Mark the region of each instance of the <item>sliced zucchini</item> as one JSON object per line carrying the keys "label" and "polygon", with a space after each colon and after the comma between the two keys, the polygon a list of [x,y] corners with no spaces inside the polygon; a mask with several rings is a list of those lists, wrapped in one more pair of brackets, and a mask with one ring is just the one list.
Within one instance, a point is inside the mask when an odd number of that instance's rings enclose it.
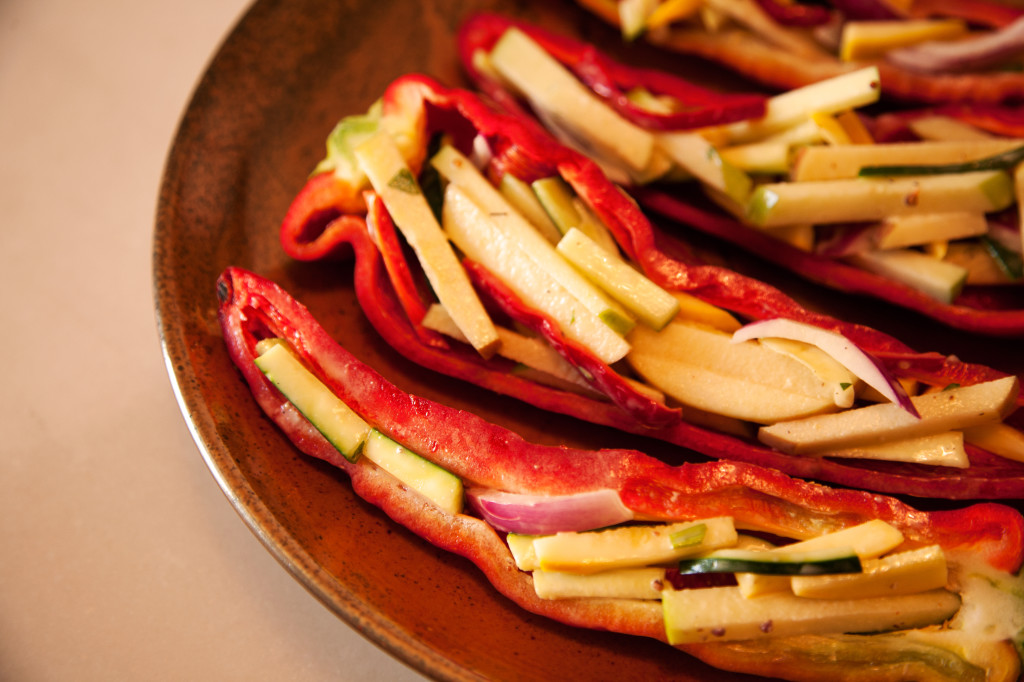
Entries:
{"label": "sliced zucchini", "polygon": [[679,312],[679,303],[673,295],[657,285],[614,253],[609,253],[577,228],[571,228],[557,244],[557,251],[584,273],[614,299],[624,306],[639,319],[653,329],[660,330]]}
{"label": "sliced zucchini", "polygon": [[658,0],[621,0],[618,4],[619,21],[623,37],[627,41],[633,41],[645,31],[648,19],[658,5]]}
{"label": "sliced zucchini", "polygon": [[593,574],[582,574],[548,571],[534,571],[532,575],[535,592],[542,599],[603,598],[660,600],[666,572],[665,568],[649,567],[611,570]]}
{"label": "sliced zucchini", "polygon": [[747,205],[747,218],[755,225],[763,228],[802,223],[822,224],[875,221],[898,214],[967,211],[987,213],[1004,209],[1013,203],[1013,184],[1005,170],[995,170],[956,174],[893,178],[866,178],[795,182],[770,183],[758,186],[753,192]]}
{"label": "sliced zucchini", "polygon": [[379,466],[404,484],[417,491],[446,512],[453,514],[461,513],[463,506],[463,483],[458,477],[445,469],[415,453],[374,428],[367,436],[363,451],[365,457]]}
{"label": "sliced zucchini", "polygon": [[533,543],[538,536],[528,535],[513,533],[508,533],[506,537],[507,544],[515,562],[518,568],[523,571],[535,571],[540,569]]}
{"label": "sliced zucchini", "polygon": [[860,573],[862,569],[860,558],[851,548],[829,548],[817,550],[789,551],[782,549],[767,551],[733,549],[718,550],[704,556],[680,561],[678,565],[679,572],[683,574],[714,573],[751,573],[767,575],[784,575],[788,576]]}
{"label": "sliced zucchini", "polygon": [[867,251],[849,256],[850,262],[863,269],[903,283],[938,301],[950,304],[961,293],[967,281],[969,272],[961,266],[944,260],[940,260],[922,252],[911,249],[894,249],[881,251]]}
{"label": "sliced zucchini", "polygon": [[790,177],[797,182],[820,180],[848,179],[857,177],[861,169],[866,166],[897,165],[949,164],[969,162],[999,154],[1020,146],[1021,140],[988,139],[985,140],[883,143],[864,145],[816,146],[802,149],[797,156]]}
{"label": "sliced zucchini", "polygon": [[[566,360],[549,344],[539,337],[527,336],[500,326],[496,326],[501,343],[498,350],[498,355],[575,385],[577,389],[590,386],[576,368]],[[434,303],[429,307],[421,323],[425,327],[460,341],[466,341],[442,305]]]}
{"label": "sliced zucchini", "polygon": [[952,430],[957,430],[1000,421],[1015,408],[1019,390],[1019,382],[1015,375],[969,386],[953,387],[943,391],[911,397],[921,418],[916,418],[895,403],[878,404],[833,414],[815,416],[766,426],[759,430],[759,439],[766,444],[788,453],[825,451],[917,437]]}
{"label": "sliced zucchini", "polygon": [[573,74],[522,31],[511,27],[498,40],[491,52],[491,63],[501,74],[529,99],[534,108],[571,131],[576,139],[605,157],[616,160],[634,171],[643,171],[648,165],[653,153],[654,135],[620,116],[578,80]]}
{"label": "sliced zucchini", "polygon": [[1024,433],[1002,422],[996,422],[970,428],[964,430],[964,437],[966,441],[999,456],[1018,461],[1024,462]]}
{"label": "sliced zucchini", "polygon": [[684,132],[660,133],[657,139],[657,144],[673,161],[703,183],[720,191],[734,200],[742,202],[746,200],[750,193],[753,184],[751,178],[742,170],[725,159],[707,139],[696,133]]}
{"label": "sliced zucchini", "polygon": [[680,590],[665,590],[661,596],[668,642],[674,645],[703,642],[717,642],[812,634],[875,632],[909,629],[943,623],[960,609],[961,601],[957,594],[943,590],[934,590],[915,594],[859,599],[807,599],[784,593],[767,594],[754,599],[745,599],[735,586]]}
{"label": "sliced zucchini", "polygon": [[920,116],[908,122],[908,126],[912,133],[924,141],[951,141],[956,142],[1001,140],[1007,142],[1015,142],[1006,138],[1001,138],[997,135],[965,121],[949,116],[937,114]]}
{"label": "sliced zucchini", "polygon": [[995,155],[976,160],[957,163],[942,164],[886,165],[868,166],[861,168],[859,175],[866,177],[893,176],[912,176],[967,173],[972,172],[994,170],[1010,170],[1024,160],[1024,144]]}
{"label": "sliced zucchini", "polygon": [[876,244],[878,249],[885,250],[924,245],[940,241],[970,238],[986,234],[988,230],[988,223],[984,214],[979,212],[956,211],[948,213],[916,214],[891,216],[882,221],[876,232]]}
{"label": "sliced zucchini", "polygon": [[957,39],[967,34],[967,27],[964,21],[957,19],[904,19],[899,21],[848,21],[844,23],[841,37],[839,55],[841,60],[848,61],[870,59],[883,56],[888,50],[912,45],[928,41]]}
{"label": "sliced zucchini", "polygon": [[[737,535],[730,517],[717,517],[700,521],[665,524],[619,526],[605,530],[582,532],[568,532],[535,538],[532,543],[539,567],[543,570],[583,573],[594,573],[612,569],[662,564],[735,544]],[[700,535],[700,541],[692,543],[689,529],[702,527],[701,531],[695,531],[693,536]]]}
{"label": "sliced zucchini", "polygon": [[[604,319],[585,305],[546,268],[542,266],[524,250],[523,243],[499,227],[489,215],[455,183],[449,183],[446,189],[442,220],[446,234],[465,255],[480,264],[496,276],[529,306],[546,314],[555,320],[565,335],[588,348],[605,363],[612,364],[627,354],[630,346]],[[537,238],[566,269],[573,270],[544,239],[534,232]],[[609,299],[609,304],[620,307]]]}
{"label": "sliced zucchini", "polygon": [[907,462],[935,466],[942,466],[965,469],[971,465],[964,444],[964,434],[958,430],[901,440],[897,440],[875,445],[865,445],[844,449],[832,450],[827,453],[829,457]]}
{"label": "sliced zucchini", "polygon": [[255,359],[255,364],[310,423],[348,460],[353,462],[358,459],[371,429],[369,425],[346,404],[325,386],[295,355],[286,341],[279,339],[267,339],[259,343],[256,350],[261,354]]}
{"label": "sliced zucchini", "polygon": [[676,318],[657,333],[644,325],[638,325],[628,337],[633,347],[627,358],[633,369],[649,383],[686,406],[726,416],[765,424],[835,410],[834,391],[802,362],[755,343],[732,343],[731,334]]}
{"label": "sliced zucchini", "polygon": [[572,229],[577,228],[602,247],[612,253],[618,253],[618,245],[606,227],[596,219],[582,203],[571,188],[561,177],[552,176],[535,180],[531,185],[537,199],[562,236]]}
{"label": "sliced zucchini", "polygon": [[947,562],[942,548],[936,544],[863,562],[863,572],[856,574],[812,576],[808,574],[796,575],[790,580],[793,593],[800,597],[834,599],[880,597],[891,595],[916,593],[945,587],[948,579]]}
{"label": "sliced zucchini", "polygon": [[[476,168],[467,158],[450,146],[444,146],[431,160],[431,164],[478,208],[473,213],[486,217],[488,224],[479,226],[480,231],[491,225],[501,233],[498,238],[511,240],[515,245],[515,250],[522,252],[593,315],[599,316],[616,334],[626,334],[636,322],[627,311],[579,273],[558,255],[552,243],[533,227]],[[465,226],[467,236],[471,236],[475,229],[472,224]],[[452,212],[451,217],[457,216],[459,212]],[[489,244],[484,240],[484,249]]]}
{"label": "sliced zucchini", "polygon": [[880,81],[878,69],[872,66],[850,72],[776,95],[768,99],[765,115],[761,118],[729,124],[715,129],[714,133],[732,143],[741,143],[757,140],[805,121],[814,112],[833,113],[859,107],[877,101],[880,94]]}
{"label": "sliced zucchini", "polygon": [[562,234],[552,221],[538,199],[530,185],[509,173],[505,173],[499,184],[498,189],[508,202],[551,243],[555,244],[560,239]]}
{"label": "sliced zucchini", "polygon": [[[784,553],[834,550],[850,547],[862,560],[875,558],[899,546],[904,540],[903,534],[893,526],[879,519],[874,519],[863,523],[778,548],[771,548],[766,551]],[[791,587],[788,577],[743,572],[735,574],[741,594],[747,598],[780,591],[790,591]]]}

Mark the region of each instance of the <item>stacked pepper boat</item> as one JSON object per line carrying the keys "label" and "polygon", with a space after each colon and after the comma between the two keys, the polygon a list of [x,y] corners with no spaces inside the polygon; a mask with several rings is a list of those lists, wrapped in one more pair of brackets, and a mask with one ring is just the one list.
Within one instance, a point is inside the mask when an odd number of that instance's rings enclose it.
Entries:
{"label": "stacked pepper boat", "polygon": [[[472,560],[499,591],[524,608],[568,624],[660,639],[719,668],[793,680],[1014,680],[1021,674],[1019,645],[1024,625],[1024,517],[1009,505],[981,501],[949,511],[924,511],[880,492],[950,499],[1019,499],[1024,491],[1024,439],[1019,428],[1019,377],[935,352],[918,352],[883,332],[816,313],[762,282],[696,260],[683,242],[655,229],[629,195],[589,156],[558,142],[532,118],[505,81],[487,79],[489,99],[414,74],[396,79],[370,111],[344,118],[328,138],[328,152],[284,217],[280,237],[286,253],[301,261],[354,257],[354,285],[361,307],[385,341],[414,362],[561,414],[668,441],[712,458],[675,467],[633,450],[585,450],[537,445],[469,413],[404,393],[346,351],[287,292],[257,274],[229,267],[218,281],[221,326],[228,350],[260,406],[302,452],[344,469],[358,494],[428,541]],[[687,98],[689,111],[651,116],[653,122],[686,117],[689,126],[724,126],[768,115],[768,100],[755,96],[718,97],[675,78],[643,72],[654,91]],[[546,123],[564,128],[566,121],[548,112]],[[514,27],[533,47],[537,34]],[[860,489],[831,488],[808,478]]]}

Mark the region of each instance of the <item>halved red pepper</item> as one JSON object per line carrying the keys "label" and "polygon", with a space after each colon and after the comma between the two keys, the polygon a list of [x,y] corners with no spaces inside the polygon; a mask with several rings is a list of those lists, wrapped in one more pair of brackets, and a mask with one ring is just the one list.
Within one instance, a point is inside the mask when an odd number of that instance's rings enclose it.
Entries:
{"label": "halved red pepper", "polygon": [[[548,496],[611,488],[639,518],[670,520],[731,516],[738,527],[760,529],[793,538],[810,537],[878,518],[900,529],[910,547],[938,544],[952,556],[974,557],[997,570],[1014,574],[1024,562],[1024,518],[1010,507],[985,502],[953,510],[924,512],[890,497],[853,490],[838,490],[792,478],[774,470],[738,462],[712,462],[672,466],[633,450],[583,450],[534,444],[473,414],[404,393],[335,342],[304,307],[275,284],[248,271],[229,267],[218,280],[219,318],[228,351],[262,409],[302,452],[336,465],[347,473],[357,494],[383,509],[391,518],[437,546],[472,560],[500,592],[527,610],[573,625],[664,639],[665,633],[658,604],[617,600],[549,600],[537,598],[527,573],[519,571],[499,534],[478,517],[446,512],[423,502],[414,492],[364,460],[347,461],[283,396],[255,365],[257,343],[263,338],[284,338],[323,384],[378,430],[459,477],[465,485]],[[349,222],[343,229],[356,255],[356,286],[364,290],[386,281],[380,257],[367,234]],[[762,643],[766,654],[782,646],[773,675],[807,674],[815,646],[792,639]],[[763,662],[732,655],[731,645],[699,644],[680,648],[715,665],[764,674]]]}
{"label": "halved red pepper", "polygon": [[[302,451],[349,471],[359,466],[344,459],[310,423],[301,417],[254,363],[257,343],[264,338],[283,338],[324,384],[372,425],[417,452],[429,453],[431,460],[472,484],[518,492],[561,494],[603,488],[617,489],[628,507],[641,516],[662,519],[726,514],[789,537],[802,537],[876,518],[895,524],[915,543],[940,542],[946,549],[969,551],[999,570],[1014,572],[1024,564],[1024,518],[1012,508],[995,503],[977,503],[957,510],[921,512],[893,498],[862,491],[832,488],[792,478],[778,471],[744,463],[710,462],[672,466],[632,450],[589,451],[527,443],[520,437],[473,414],[406,394],[348,352],[317,322],[308,309],[272,281],[240,268],[227,268],[217,282],[220,324],[229,353],[264,410]],[[356,285],[364,291],[386,282],[380,257],[365,231],[346,227],[346,236],[356,253]],[[384,315],[402,315],[391,305]]]}
{"label": "halved red pepper", "polygon": [[[651,42],[666,51],[708,59],[773,89],[789,90],[842,74],[850,68],[851,63],[840,59],[823,47],[816,52],[808,50],[793,51],[754,32],[731,26],[718,30],[709,30],[695,22],[673,25],[649,38]],[[925,103],[938,104],[956,102],[987,103],[1017,103],[1024,99],[1024,75],[1011,69],[968,72],[922,73],[880,59],[858,60],[861,66],[872,64],[877,65],[886,98],[901,103]],[[924,0],[913,3],[909,11],[913,18],[943,16],[963,19],[976,26],[1003,27],[1022,14],[1021,8],[998,2],[958,2],[954,0]],[[618,0],[576,0],[578,4],[611,25],[619,25]],[[772,20],[766,12],[765,20]]]}
{"label": "halved red pepper", "polygon": [[[657,70],[634,68],[612,60],[591,45],[562,36],[533,25],[496,14],[483,13],[472,16],[462,24],[458,37],[459,54],[472,79],[488,94],[505,106],[509,104],[510,96],[484,77],[473,61],[478,51],[489,52],[501,36],[512,26],[524,32],[573,72],[596,93],[624,117],[643,127],[659,130],[675,130],[722,124],[763,115],[767,99],[761,94],[720,92],[698,86],[684,79]],[[640,87],[653,94],[671,96],[682,105],[681,110],[670,113],[656,113],[637,105],[627,97],[627,92]]]}
{"label": "halved red pepper", "polygon": [[[606,223],[625,252],[656,282],[667,289],[685,292],[749,319],[787,317],[838,331],[884,362],[892,373],[941,387],[954,383],[969,385],[1006,375],[996,370],[932,353],[918,353],[887,334],[859,325],[847,323],[807,310],[773,287],[726,269],[673,258],[672,238],[656,232],[632,199],[607,179],[593,161],[556,143],[529,120],[492,110],[473,92],[446,88],[424,76],[406,76],[390,84],[384,102],[399,102],[413,111],[397,110],[404,119],[420,122],[415,135],[425,142],[433,133],[454,131],[457,139],[471,139],[474,132],[486,139],[493,155],[487,170],[496,180],[507,171],[526,181],[559,173]],[[676,420],[666,425],[663,413],[615,389],[603,400],[534,383],[511,372],[509,363],[500,359],[485,360],[466,345],[452,343],[447,349],[425,341],[398,301],[392,281],[380,270],[357,268],[356,292],[364,312],[385,340],[410,360],[437,371],[469,381],[545,409],[630,432],[655,437],[713,457],[771,467],[795,476],[886,492],[961,499],[1024,498],[1024,464],[975,452],[973,466],[965,471],[881,462],[865,463],[787,455],[756,443]],[[323,253],[348,253],[366,230],[363,220],[346,214],[311,238]],[[282,229],[282,240],[296,234],[311,235],[311,231],[300,225]],[[324,205],[312,215],[339,209]],[[596,358],[587,358],[586,367],[600,366]],[[365,248],[355,256],[369,258]],[[568,358],[579,366],[579,357]]]}
{"label": "halved red pepper", "polygon": [[950,304],[944,303],[914,288],[888,278],[848,264],[843,261],[803,250],[743,224],[704,203],[699,197],[684,196],[654,187],[637,187],[630,191],[644,206],[655,212],[757,254],[769,261],[806,278],[846,293],[869,295],[918,312],[953,327],[994,336],[1017,336],[1024,333],[1024,289],[1015,286],[985,287],[969,286]]}
{"label": "halved red pepper", "polygon": [[[951,304],[941,302],[897,281],[847,264],[835,258],[803,251],[746,226],[715,208],[699,208],[691,196],[680,197],[675,190],[654,184],[629,190],[647,208],[759,255],[811,280],[839,290],[868,295],[917,311],[951,326],[978,333],[1005,336],[1024,334],[1024,287],[1008,286],[996,291],[970,286]],[[600,62],[608,72],[626,68],[599,54],[594,47],[576,43],[569,44],[574,51],[542,31],[489,14],[469,19],[462,34],[464,66],[477,85],[500,102],[507,103],[513,98],[510,93],[499,93],[503,86],[474,67],[470,57],[476,50],[489,49],[505,29],[514,25],[536,37],[539,43],[561,62],[571,65],[584,61]],[[976,107],[962,104],[885,115],[871,125],[888,138],[905,138],[909,119],[929,113],[939,113],[982,124],[985,129],[998,129],[1001,134],[1024,135],[1024,120],[1016,108],[997,105]],[[657,127],[637,118],[637,123],[651,130],[665,130],[674,124],[678,130],[692,127],[681,121],[662,121]],[[601,96],[607,90],[601,83],[581,78]],[[512,104],[513,111],[522,112],[520,105]]]}

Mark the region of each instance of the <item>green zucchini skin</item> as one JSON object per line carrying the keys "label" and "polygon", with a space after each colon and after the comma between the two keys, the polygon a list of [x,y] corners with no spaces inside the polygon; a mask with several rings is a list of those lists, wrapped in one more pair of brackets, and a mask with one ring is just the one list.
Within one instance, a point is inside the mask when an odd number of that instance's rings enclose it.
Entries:
{"label": "green zucchini skin", "polygon": [[679,561],[677,568],[681,575],[708,573],[755,573],[768,575],[795,576],[825,575],[847,573],[861,573],[863,569],[859,557],[852,552],[839,554],[833,551],[814,556],[815,553],[806,552],[790,555],[785,553],[750,551],[720,551],[701,557]]}
{"label": "green zucchini skin", "polygon": [[966,162],[946,164],[896,165],[888,165],[866,166],[859,170],[858,175],[864,177],[931,175],[947,174],[994,170],[1009,170],[1024,160],[1024,145],[989,157]]}

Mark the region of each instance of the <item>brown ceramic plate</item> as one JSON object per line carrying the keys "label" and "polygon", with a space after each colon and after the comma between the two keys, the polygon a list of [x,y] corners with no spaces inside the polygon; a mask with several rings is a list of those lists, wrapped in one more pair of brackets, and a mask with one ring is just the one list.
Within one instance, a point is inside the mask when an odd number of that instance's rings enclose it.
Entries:
{"label": "brown ceramic plate", "polygon": [[[349,0],[259,0],[228,37],[196,89],[170,153],[160,197],[154,255],[157,314],[167,363],[179,402],[211,471],[238,512],[269,550],[319,599],[372,641],[429,676],[445,679],[630,680],[738,680],[655,641],[564,627],[522,611],[493,591],[473,565],[423,542],[356,497],[343,473],[299,454],[260,412],[224,349],[216,317],[215,278],[228,265],[239,265],[272,278],[301,300],[347,348],[405,390],[477,412],[536,441],[665,449],[658,445],[541,412],[415,367],[382,344],[354,302],[350,264],[296,264],[278,248],[277,229],[284,210],[322,154],[325,137],[340,116],[365,110],[391,80],[410,71],[426,72],[449,84],[462,84],[453,37],[462,18],[475,9],[498,9],[620,50],[617,34],[566,2]],[[637,58],[658,59],[637,46]]]}
{"label": "brown ceramic plate", "polygon": [[260,412],[224,349],[216,318],[215,278],[228,265],[239,265],[272,278],[305,303],[331,332],[350,350],[406,390],[480,412],[537,440],[594,443],[607,435],[593,427],[571,423],[429,373],[404,361],[380,342],[355,303],[349,264],[296,264],[278,248],[277,229],[286,207],[322,154],[325,137],[340,116],[365,110],[392,79],[412,70],[428,73],[451,85],[462,83],[453,37],[462,18],[475,9],[498,9],[555,27],[612,40],[616,36],[568,3],[369,0],[257,1],[225,41],[195,91],[169,155],[158,209],[154,259],[157,313],[167,363],[179,402],[212,473],[243,519],[280,562],[319,599],[372,641],[429,676],[447,679],[585,679],[652,680],[672,675],[685,680],[722,679],[720,673],[658,642],[565,627],[526,613],[496,593],[472,564],[425,543],[355,496],[342,473],[298,453]]}

